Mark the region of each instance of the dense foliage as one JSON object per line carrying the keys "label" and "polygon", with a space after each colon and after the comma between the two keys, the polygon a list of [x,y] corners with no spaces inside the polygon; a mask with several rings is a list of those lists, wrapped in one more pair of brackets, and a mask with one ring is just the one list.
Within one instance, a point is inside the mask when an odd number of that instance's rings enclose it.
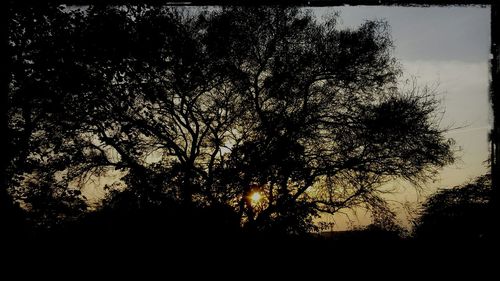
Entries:
{"label": "dense foliage", "polygon": [[[308,231],[314,226],[313,218],[322,212],[334,213],[344,208],[363,206],[375,211],[387,207],[378,188],[397,177],[418,183],[453,160],[452,143],[443,136],[436,114],[438,104],[430,92],[415,88],[403,93],[396,88],[400,70],[391,53],[392,44],[387,23],[369,20],[356,29],[339,29],[336,15],[321,21],[305,10],[293,8],[227,8],[206,10],[135,6],[70,8],[66,7],[13,7],[9,24],[9,55],[12,67],[9,100],[9,192],[40,225],[50,225],[68,218],[76,218],[88,211],[88,199],[80,192],[90,181],[109,177],[118,171],[126,185],[124,191],[111,182],[101,208],[149,209],[177,205],[183,210],[206,208],[229,210],[245,228],[293,233]],[[253,203],[250,196],[257,193],[263,198]]]}

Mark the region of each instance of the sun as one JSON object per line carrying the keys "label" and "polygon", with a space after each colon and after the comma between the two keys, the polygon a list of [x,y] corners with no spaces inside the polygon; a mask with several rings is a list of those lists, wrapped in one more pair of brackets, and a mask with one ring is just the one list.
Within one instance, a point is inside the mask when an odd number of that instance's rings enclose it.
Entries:
{"label": "sun", "polygon": [[262,196],[261,193],[256,191],[257,192],[254,192],[249,196],[250,202],[252,205],[256,205],[262,200]]}

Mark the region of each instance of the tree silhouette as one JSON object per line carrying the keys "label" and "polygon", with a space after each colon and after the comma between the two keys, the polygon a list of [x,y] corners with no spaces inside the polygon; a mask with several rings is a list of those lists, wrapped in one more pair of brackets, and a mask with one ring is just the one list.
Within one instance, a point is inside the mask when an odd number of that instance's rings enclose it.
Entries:
{"label": "tree silhouette", "polygon": [[464,242],[476,241],[488,239],[492,217],[491,208],[489,204],[491,197],[491,175],[484,175],[479,177],[472,182],[459,186],[448,189],[442,189],[433,195],[424,203],[421,215],[417,221],[415,232],[416,237],[420,239],[432,239],[454,241],[460,240]]}
{"label": "tree silhouette", "polygon": [[[156,208],[175,202],[185,212],[197,208],[220,208],[232,210],[246,229],[290,233],[304,233],[314,227],[313,218],[322,212],[333,214],[344,208],[363,206],[376,210],[386,208],[379,188],[388,181],[399,177],[419,183],[441,167],[453,161],[452,142],[444,138],[437,117],[438,104],[430,91],[414,87],[405,93],[397,89],[400,68],[391,54],[392,44],[387,24],[380,21],[367,21],[357,29],[339,29],[336,14],[320,23],[310,13],[296,8],[256,8],[226,7],[205,12],[164,7],[132,6],[110,7],[93,6],[80,10],[51,6],[40,8],[13,6],[9,30],[10,56],[12,63],[9,103],[9,120],[11,160],[8,172],[10,193],[33,214],[39,214],[37,221],[56,222],[64,218],[75,218],[84,213],[85,201],[80,191],[89,177],[106,177],[110,171],[121,170],[127,191],[110,193],[104,205],[141,209]],[[256,191],[262,197],[255,207],[248,199]]]}

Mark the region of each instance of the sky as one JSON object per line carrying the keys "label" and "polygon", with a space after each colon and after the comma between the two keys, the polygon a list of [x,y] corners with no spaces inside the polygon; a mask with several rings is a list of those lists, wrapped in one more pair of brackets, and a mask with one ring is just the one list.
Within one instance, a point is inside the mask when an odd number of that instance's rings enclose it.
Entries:
{"label": "sky", "polygon": [[[452,127],[446,136],[455,140],[458,151],[456,162],[441,171],[434,182],[427,183],[421,193],[416,192],[409,184],[402,182],[391,183],[397,189],[396,193],[388,196],[398,213],[402,224],[408,224],[408,217],[401,204],[408,201],[412,206],[416,206],[436,190],[459,185],[487,172],[488,168],[485,163],[489,154],[488,133],[492,125],[492,110],[489,102],[488,89],[490,78],[489,66],[490,52],[490,8],[477,6],[413,7],[383,6],[344,6],[342,7],[325,7],[311,8],[314,14],[320,18],[335,11],[340,11],[341,26],[355,28],[367,20],[386,20],[391,27],[391,33],[395,48],[394,55],[402,65],[404,73],[403,79],[415,77],[420,86],[428,85],[435,88],[445,110],[441,124],[442,128]],[[350,227],[345,215],[334,216],[335,229],[340,230]],[[357,215],[348,214],[355,224],[366,224],[370,219],[364,212],[357,212]]]}

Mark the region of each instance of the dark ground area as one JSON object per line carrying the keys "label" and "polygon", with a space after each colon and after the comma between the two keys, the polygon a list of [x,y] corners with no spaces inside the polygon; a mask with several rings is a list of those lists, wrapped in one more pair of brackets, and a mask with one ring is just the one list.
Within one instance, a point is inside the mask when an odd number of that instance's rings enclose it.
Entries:
{"label": "dark ground area", "polygon": [[496,271],[499,252],[498,244],[491,240],[464,241],[451,239],[438,241],[407,239],[359,232],[345,233],[332,237],[320,236],[296,237],[284,236],[254,235],[239,233],[208,233],[199,229],[173,233],[138,231],[129,231],[121,233],[109,231],[64,231],[17,235],[8,239],[7,250],[2,252],[4,269],[3,274],[11,270],[16,276],[55,275],[67,276],[65,272],[91,277],[97,274],[101,277],[134,276],[138,273],[140,280],[161,276],[181,280],[196,276],[226,276],[259,279],[263,276],[293,277],[304,276],[311,278],[317,275],[328,277],[392,276],[405,278],[432,276],[474,276],[474,280],[482,280]]}

